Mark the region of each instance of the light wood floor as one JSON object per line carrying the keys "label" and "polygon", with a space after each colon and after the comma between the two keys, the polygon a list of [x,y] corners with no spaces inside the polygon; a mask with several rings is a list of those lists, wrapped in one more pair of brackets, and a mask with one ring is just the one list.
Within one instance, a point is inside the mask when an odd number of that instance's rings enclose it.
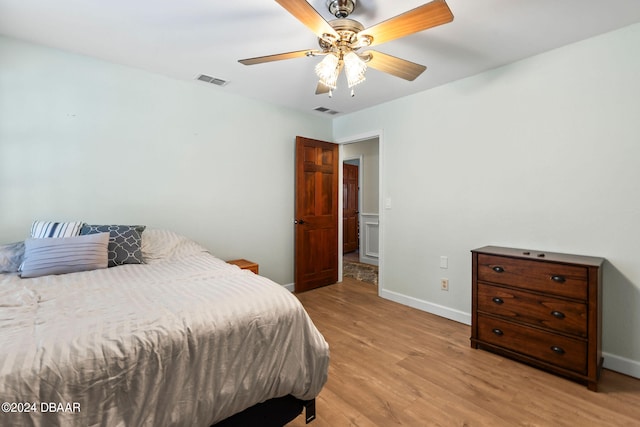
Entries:
{"label": "light wood floor", "polygon": [[[603,370],[598,393],[591,392],[584,386],[485,351],[471,349],[469,341],[471,327],[379,298],[375,286],[346,278],[343,283],[322,288],[297,295],[330,346],[331,357],[328,381],[316,400],[317,418],[309,427],[376,426],[383,427],[398,426],[640,426],[640,380],[607,370]],[[289,427],[304,427],[304,418],[300,415]]]}

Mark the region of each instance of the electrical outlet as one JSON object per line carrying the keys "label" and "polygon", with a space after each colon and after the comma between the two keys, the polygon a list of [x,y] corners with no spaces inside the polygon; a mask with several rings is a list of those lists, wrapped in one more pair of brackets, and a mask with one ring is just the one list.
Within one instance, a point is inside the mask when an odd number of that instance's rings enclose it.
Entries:
{"label": "electrical outlet", "polygon": [[441,290],[446,291],[450,290],[449,289],[449,282],[447,278],[442,278],[440,283],[441,285]]}

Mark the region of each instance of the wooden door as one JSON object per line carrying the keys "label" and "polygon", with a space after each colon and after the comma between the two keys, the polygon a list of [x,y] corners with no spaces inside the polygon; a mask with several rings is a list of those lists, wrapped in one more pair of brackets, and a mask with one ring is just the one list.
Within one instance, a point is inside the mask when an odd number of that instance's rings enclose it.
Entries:
{"label": "wooden door", "polygon": [[305,138],[297,136],[296,141],[296,172],[295,231],[295,291],[300,292],[335,283],[338,279],[338,164],[338,145],[326,142]]}
{"label": "wooden door", "polygon": [[343,166],[343,253],[348,253],[357,250],[359,245],[359,230],[358,217],[359,213],[358,204],[358,182],[359,166],[345,163]]}

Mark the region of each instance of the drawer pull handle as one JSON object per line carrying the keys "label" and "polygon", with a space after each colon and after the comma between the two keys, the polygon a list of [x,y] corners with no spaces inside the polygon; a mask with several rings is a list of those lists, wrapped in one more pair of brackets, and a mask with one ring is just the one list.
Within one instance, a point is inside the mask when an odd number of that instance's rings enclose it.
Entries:
{"label": "drawer pull handle", "polygon": [[551,280],[555,281],[557,283],[563,283],[567,280],[566,279],[564,276],[557,275],[553,275],[552,277],[551,275]]}
{"label": "drawer pull handle", "polygon": [[557,354],[561,355],[565,354],[565,350],[558,346],[550,346],[551,350]]}
{"label": "drawer pull handle", "polygon": [[499,266],[495,266],[491,269],[494,269],[492,270],[498,273],[503,273],[505,271],[503,267]]}
{"label": "drawer pull handle", "polygon": [[552,310],[551,315],[558,319],[564,319],[565,317],[564,313],[557,311],[553,311]]}
{"label": "drawer pull handle", "polygon": [[504,300],[501,298],[497,297],[493,297],[492,300],[495,303],[500,305],[504,303]]}
{"label": "drawer pull handle", "polygon": [[503,331],[501,329],[495,328],[491,331],[495,334],[495,335],[500,336],[504,335]]}

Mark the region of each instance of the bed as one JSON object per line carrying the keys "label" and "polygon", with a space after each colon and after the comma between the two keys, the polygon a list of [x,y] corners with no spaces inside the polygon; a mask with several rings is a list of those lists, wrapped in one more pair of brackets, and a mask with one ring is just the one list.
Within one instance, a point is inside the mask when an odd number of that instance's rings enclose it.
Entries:
{"label": "bed", "polygon": [[0,274],[0,402],[3,406],[0,415],[0,426],[178,426],[248,425],[246,420],[258,417],[271,426],[264,413],[280,416],[273,407],[288,409],[305,405],[312,410],[314,400],[327,380],[329,347],[295,296],[273,281],[224,262],[193,241],[167,230],[146,230],[142,235],[142,252],[146,263],[24,279],[17,274]]}

